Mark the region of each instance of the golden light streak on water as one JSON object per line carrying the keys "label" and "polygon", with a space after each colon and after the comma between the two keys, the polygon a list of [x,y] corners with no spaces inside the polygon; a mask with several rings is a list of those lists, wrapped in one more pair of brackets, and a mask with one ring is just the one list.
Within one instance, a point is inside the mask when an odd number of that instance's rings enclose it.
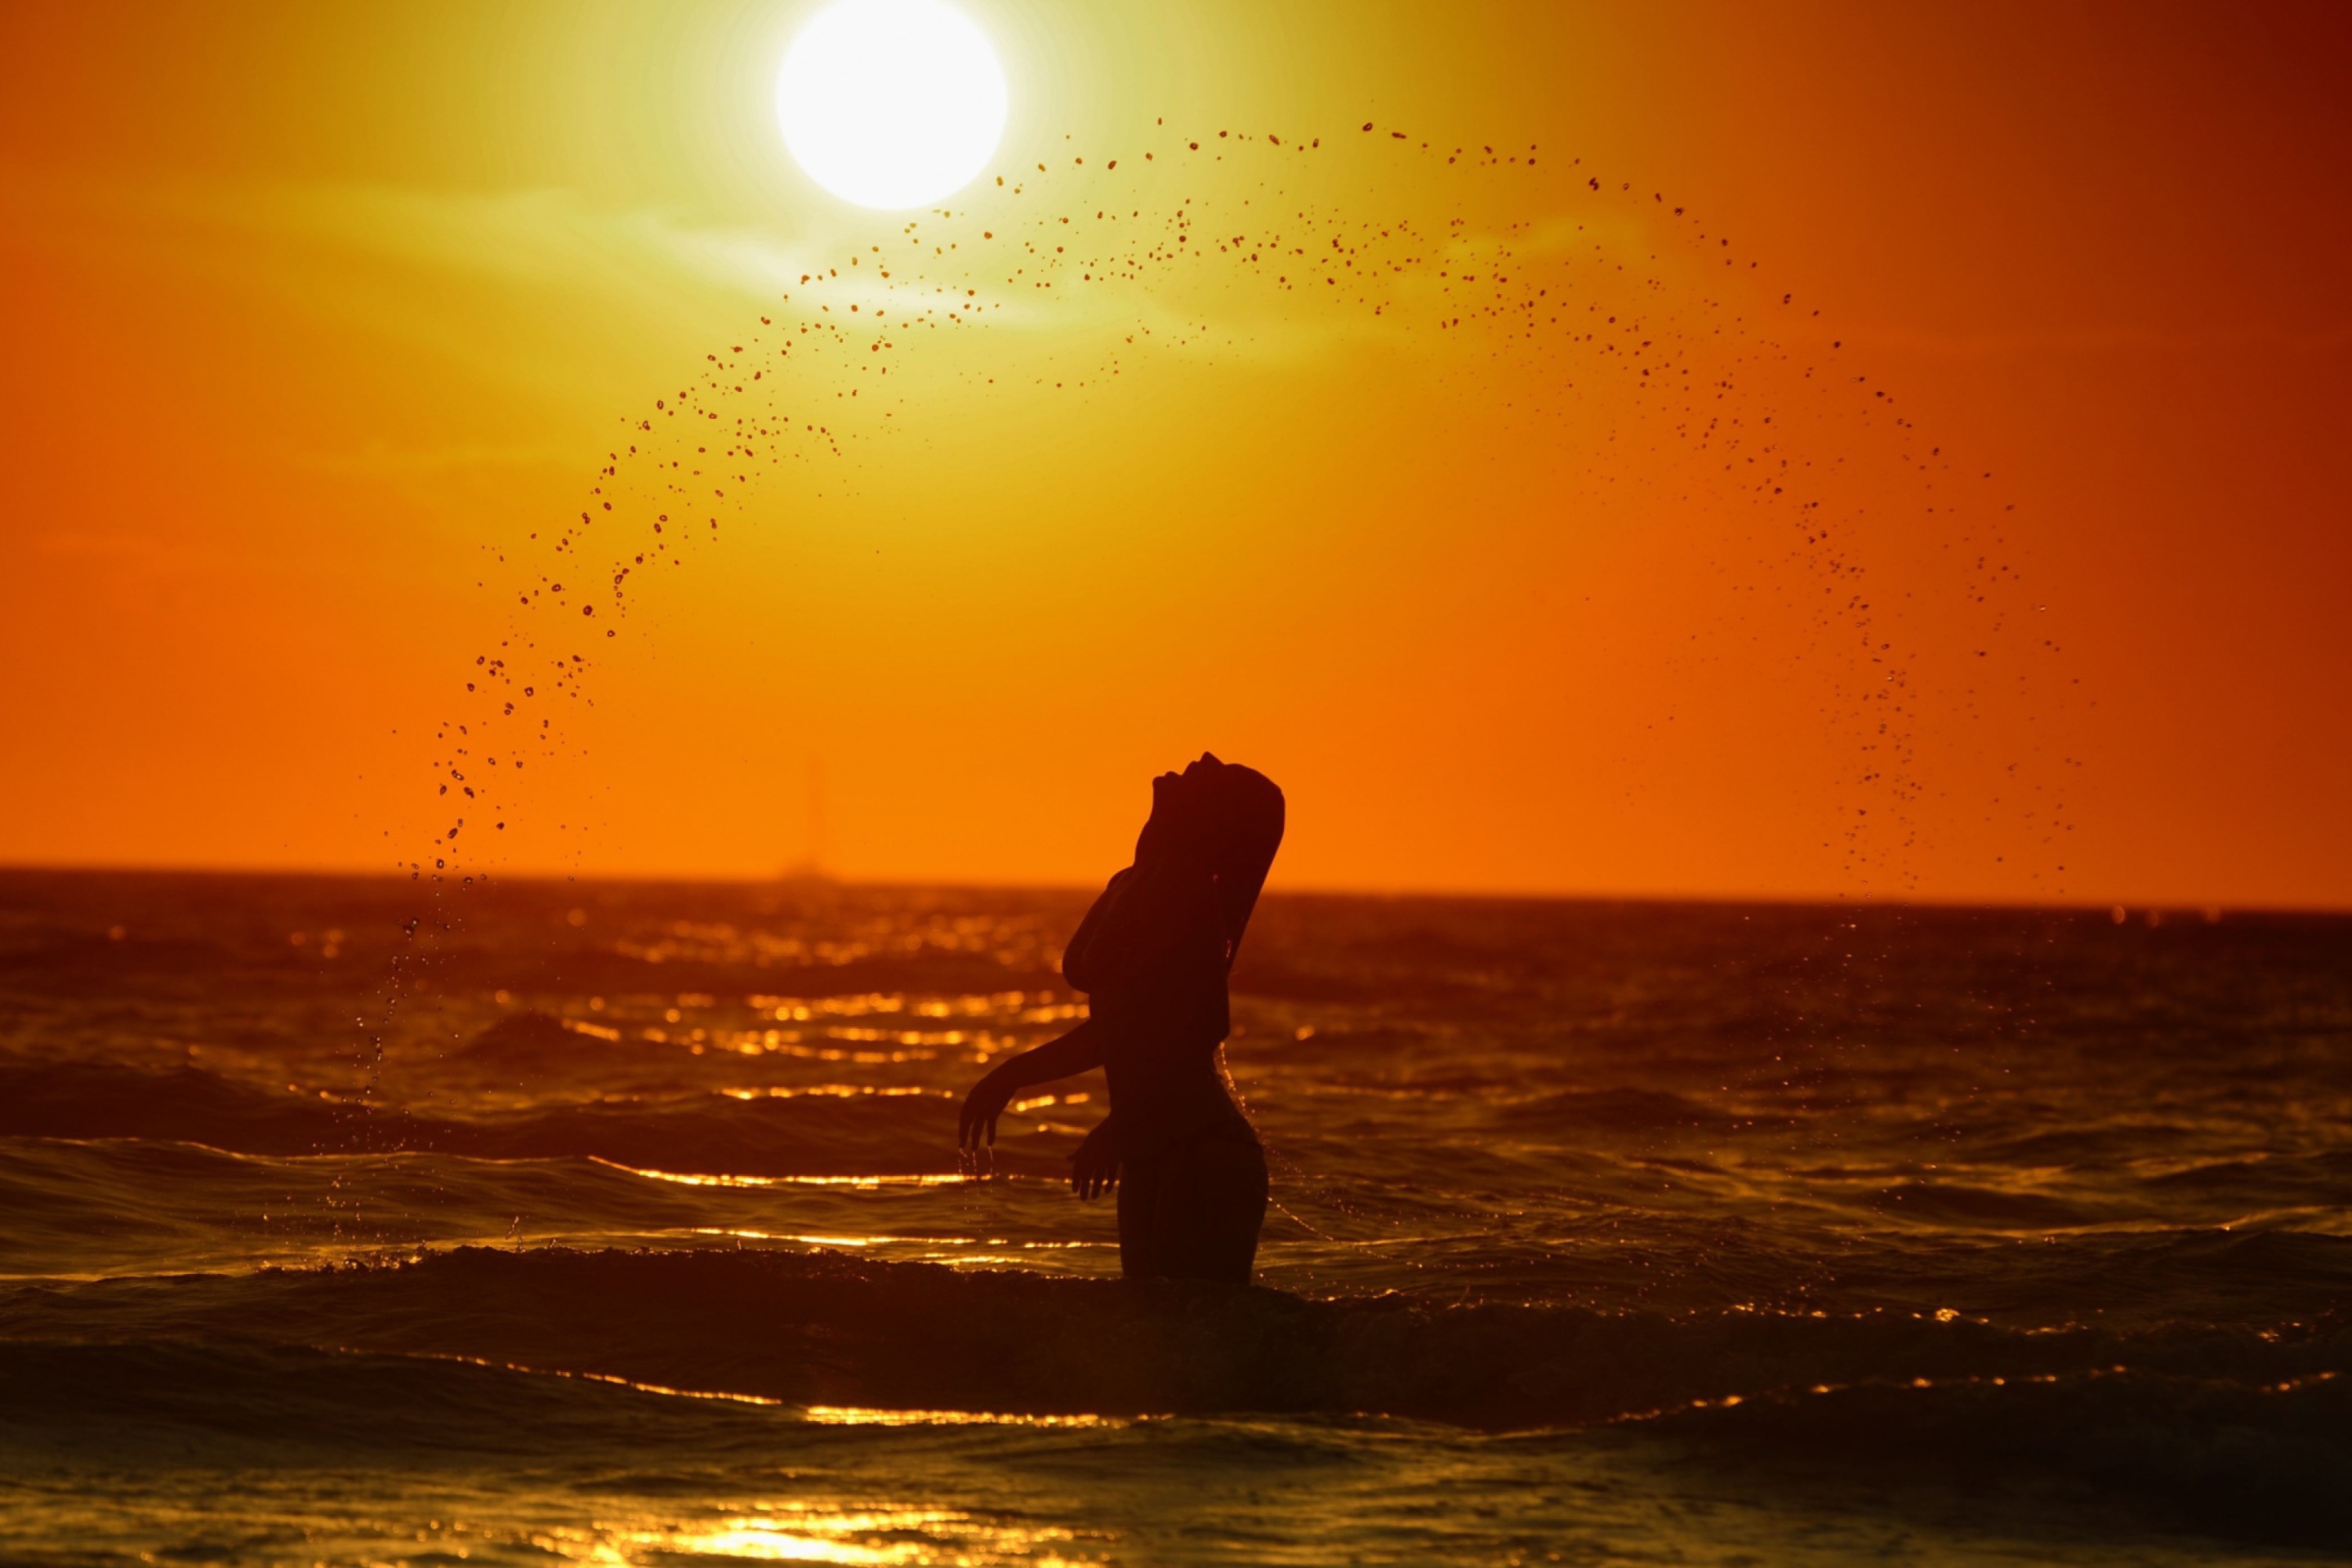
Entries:
{"label": "golden light streak on water", "polygon": [[757,1505],[761,1511],[725,1517],[702,1526],[620,1531],[599,1546],[598,1560],[629,1563],[667,1556],[701,1556],[725,1559],[857,1564],[940,1563],[975,1564],[1011,1562],[1065,1564],[1098,1560],[1066,1556],[1055,1548],[1076,1539],[1073,1531],[1056,1527],[997,1523],[961,1510],[916,1506],[829,1509],[786,1504]]}
{"label": "golden light streak on water", "polygon": [[[419,1352],[408,1352],[419,1361],[449,1363],[527,1374],[602,1384],[660,1396],[783,1408],[785,1402],[772,1397],[725,1391],[687,1389],[629,1379],[619,1375],[554,1368],[546,1368],[494,1359],[454,1353]],[[343,1347],[343,1353],[361,1353],[349,1347]]]}
{"label": "golden light streak on water", "polygon": [[1088,1092],[1056,1095],[1051,1094],[1013,1100],[1006,1107],[1009,1111],[1024,1113],[1058,1104],[1074,1105],[1088,1103],[1092,1097]]}
{"label": "golden light streak on water", "polygon": [[1107,1415],[1095,1414],[1043,1415],[927,1409],[893,1409],[855,1406],[809,1405],[804,1413],[808,1420],[824,1425],[887,1426],[993,1425],[1040,1427],[1081,1427],[1120,1428],[1151,1417]]}
{"label": "golden light streak on water", "polygon": [[861,1175],[789,1175],[769,1176],[677,1173],[629,1166],[592,1154],[590,1162],[646,1179],[695,1186],[758,1188],[795,1185],[844,1187],[861,1190],[894,1186],[930,1186],[954,1184],[978,1179],[957,1173],[905,1173]]}
{"label": "golden light streak on water", "polygon": [[873,1086],[827,1084],[803,1087],[776,1086],[730,1088],[719,1091],[730,1098],[746,1101],[761,1099],[898,1097],[925,1097],[953,1099],[950,1091],[931,1089],[919,1086]]}
{"label": "golden light streak on water", "polygon": [[[821,1247],[861,1248],[911,1239],[885,1235],[863,1236],[777,1233],[723,1227],[695,1227],[689,1234],[727,1236],[742,1239],[780,1240]],[[966,1238],[920,1238],[927,1240],[954,1244],[965,1243]]]}

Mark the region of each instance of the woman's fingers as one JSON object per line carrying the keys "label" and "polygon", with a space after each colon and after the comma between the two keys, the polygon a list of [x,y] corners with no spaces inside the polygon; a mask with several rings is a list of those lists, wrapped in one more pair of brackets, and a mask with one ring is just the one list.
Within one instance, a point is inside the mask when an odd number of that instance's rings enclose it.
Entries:
{"label": "woman's fingers", "polygon": [[992,1109],[987,1109],[988,1100],[977,1088],[965,1100],[960,1114],[958,1140],[959,1147],[976,1151],[981,1146],[984,1131],[986,1142],[993,1144],[996,1119],[1003,1109],[1001,1100]]}

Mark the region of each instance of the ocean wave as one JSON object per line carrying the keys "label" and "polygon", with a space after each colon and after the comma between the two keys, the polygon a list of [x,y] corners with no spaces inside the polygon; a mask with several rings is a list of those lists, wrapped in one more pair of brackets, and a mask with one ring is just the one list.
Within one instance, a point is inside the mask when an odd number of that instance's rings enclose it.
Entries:
{"label": "ocean wave", "polygon": [[1555,1306],[1438,1305],[1393,1297],[1313,1300],[1268,1289],[1073,1279],[761,1250],[635,1251],[464,1247],[399,1263],[16,1288],[0,1295],[0,1336],[128,1342],[233,1333],[377,1352],[427,1353],[793,1403],[1061,1414],[1371,1412],[1490,1429],[1593,1424],[1717,1401],[1880,1383],[2021,1381],[2114,1368],[2256,1388],[2352,1369],[2352,1331],[2340,1321],[2280,1336],[2210,1327],[2032,1331],[1885,1311],[1846,1316],[1735,1311],[1673,1315]]}
{"label": "ocean wave", "polygon": [[374,1462],[406,1452],[428,1458],[634,1450],[659,1442],[691,1443],[698,1456],[723,1455],[730,1441],[757,1441],[768,1426],[755,1407],[727,1400],[685,1401],[599,1379],[542,1375],[454,1358],[331,1351],[246,1339],[209,1339],[128,1342],[0,1342],[0,1452],[14,1442],[37,1446],[52,1463],[80,1448],[113,1464],[188,1458],[191,1437],[205,1447],[201,1458],[216,1464],[243,1449],[293,1451],[306,1463],[329,1463],[362,1453]]}
{"label": "ocean wave", "polygon": [[[473,937],[461,927],[434,953],[430,979],[419,984],[442,993],[506,989],[536,994],[781,991],[809,997],[914,991],[948,994],[1060,986],[1058,972],[1034,949],[994,952],[910,943],[908,951],[823,957],[688,946],[664,941],[659,927],[633,942],[601,941],[522,946]],[[35,995],[75,998],[115,993],[152,997],[215,991],[229,981],[253,991],[309,991],[328,985],[380,983],[398,946],[397,929],[415,910],[396,903],[355,927],[336,962],[287,943],[283,934],[247,931],[217,936],[205,932],[41,933],[0,946],[0,984]]]}
{"label": "ocean wave", "polygon": [[1662,1089],[1616,1087],[1559,1090],[1501,1103],[1494,1111],[1496,1122],[1511,1129],[1571,1133],[1594,1126],[1622,1131],[1670,1128],[1714,1129],[1730,1125],[1732,1119],[1686,1096]]}
{"label": "ocean wave", "polygon": [[1965,1505],[1973,1518],[2109,1532],[2147,1523],[2265,1546],[2340,1551],[2352,1543],[2352,1380],[2320,1374],[2268,1386],[2137,1372],[2088,1372],[2029,1379],[1879,1382],[1714,1401],[1601,1426],[1465,1441],[1373,1415],[1165,1421],[794,1405],[766,1400],[702,1397],[601,1375],[550,1373],[451,1356],[324,1350],[215,1336],[134,1342],[0,1341],[0,1462],[25,1476],[116,1478],[128,1469],[184,1510],[207,1482],[170,1479],[263,1470],[299,1494],[305,1476],[333,1478],[505,1473],[599,1490],[694,1497],[719,1486],[772,1486],[778,1471],[836,1477],[865,1463],[967,1484],[971,1464],[1042,1459],[1059,1478],[1085,1472],[1113,1485],[1137,1463],[1370,1465],[1441,1453],[1448,1486],[1472,1473],[1516,1480],[1614,1455],[1673,1463],[1686,1495],[1695,1465],[1733,1483],[1764,1481],[1780,1502],[1836,1514]]}
{"label": "ocean wave", "polygon": [[2053,1231],[2077,1227],[2092,1222],[2093,1216],[2075,1205],[2038,1194],[2000,1192],[1958,1182],[1909,1182],[1872,1192],[1864,1205],[1890,1216],[1940,1226],[2009,1230]]}
{"label": "ocean wave", "polygon": [[[688,1173],[779,1176],[857,1173],[883,1174],[940,1173],[956,1171],[953,1106],[942,1093],[741,1100],[723,1093],[680,1095],[652,1100],[572,1104],[504,1115],[458,1119],[333,1100],[291,1089],[278,1092],[192,1067],[161,1073],[71,1062],[46,1066],[0,1068],[0,1135],[75,1139],[126,1138],[195,1143],[236,1152],[273,1155],[404,1151],[505,1160],[572,1157]],[[1049,1154],[1076,1141],[1047,1139],[1054,1150],[1004,1152],[1006,1168],[1050,1170]]]}
{"label": "ocean wave", "polygon": [[2323,1548],[2352,1547],[2352,1381],[2329,1371],[2269,1384],[2116,1369],[2038,1378],[1874,1383],[1711,1403],[1645,1420],[1644,1428],[1714,1460],[1768,1469],[1783,1477],[1830,1474],[1852,1479],[2080,1490],[2128,1500],[2176,1525],[2245,1542]]}

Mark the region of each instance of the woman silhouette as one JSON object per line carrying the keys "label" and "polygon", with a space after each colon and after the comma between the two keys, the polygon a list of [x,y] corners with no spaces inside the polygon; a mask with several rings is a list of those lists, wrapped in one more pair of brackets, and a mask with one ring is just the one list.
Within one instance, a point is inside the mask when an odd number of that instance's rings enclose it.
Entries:
{"label": "woman silhouette", "polygon": [[971,1151],[993,1141],[997,1118],[1018,1090],[1102,1067],[1106,1071],[1111,1110],[1072,1155],[1074,1191],[1087,1199],[1116,1184],[1123,1273],[1131,1276],[1248,1282],[1268,1195],[1265,1159],[1252,1127],[1228,1094],[1218,1052],[1230,1029],[1226,978],[1282,836],[1286,813],[1281,791],[1261,773],[1204,755],[1183,771],[1154,779],[1152,812],[1138,840],[1133,865],[1114,876],[1066,948],[1062,972],[1072,987],[1089,995],[1089,1019],[1065,1036],[998,1064],[971,1090],[962,1109],[959,1145]]}

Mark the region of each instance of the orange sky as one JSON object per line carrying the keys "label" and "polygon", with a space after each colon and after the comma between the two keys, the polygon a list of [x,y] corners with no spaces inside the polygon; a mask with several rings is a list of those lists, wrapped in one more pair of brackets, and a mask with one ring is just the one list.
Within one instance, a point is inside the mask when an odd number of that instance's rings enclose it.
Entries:
{"label": "orange sky", "polygon": [[[638,571],[581,688],[466,737],[531,759],[467,820],[464,867],[761,876],[806,856],[810,773],[823,773],[824,864],[856,877],[1092,881],[1124,857],[1151,773],[1206,746],[1273,773],[1294,802],[1278,886],[2332,904],[2352,902],[2352,553],[2345,514],[2352,27],[2334,7],[1110,5],[971,3],[1004,53],[1015,103],[1000,171],[935,214],[860,215],[807,184],[773,132],[769,84],[802,5],[23,6],[0,11],[1,507],[12,548],[0,588],[0,862],[390,868],[430,854],[452,818],[439,722],[485,723],[473,658],[502,638],[583,640],[516,595],[577,560],[583,583],[649,546],[650,464],[687,457],[662,400],[837,435],[762,437],[763,469],[727,498],[719,535]],[[852,297],[907,322],[886,351],[799,332]],[[714,398],[694,379],[739,343],[765,368],[755,388]],[[856,256],[895,271],[831,296],[796,280]],[[568,518],[617,500],[577,557],[546,553]],[[637,420],[661,417],[634,467],[600,476]],[[1244,235],[1249,254],[1170,257],[1180,216],[1190,247]],[[1750,485],[1749,458],[1793,465],[1782,497]],[[976,319],[932,326],[952,286]]]}

